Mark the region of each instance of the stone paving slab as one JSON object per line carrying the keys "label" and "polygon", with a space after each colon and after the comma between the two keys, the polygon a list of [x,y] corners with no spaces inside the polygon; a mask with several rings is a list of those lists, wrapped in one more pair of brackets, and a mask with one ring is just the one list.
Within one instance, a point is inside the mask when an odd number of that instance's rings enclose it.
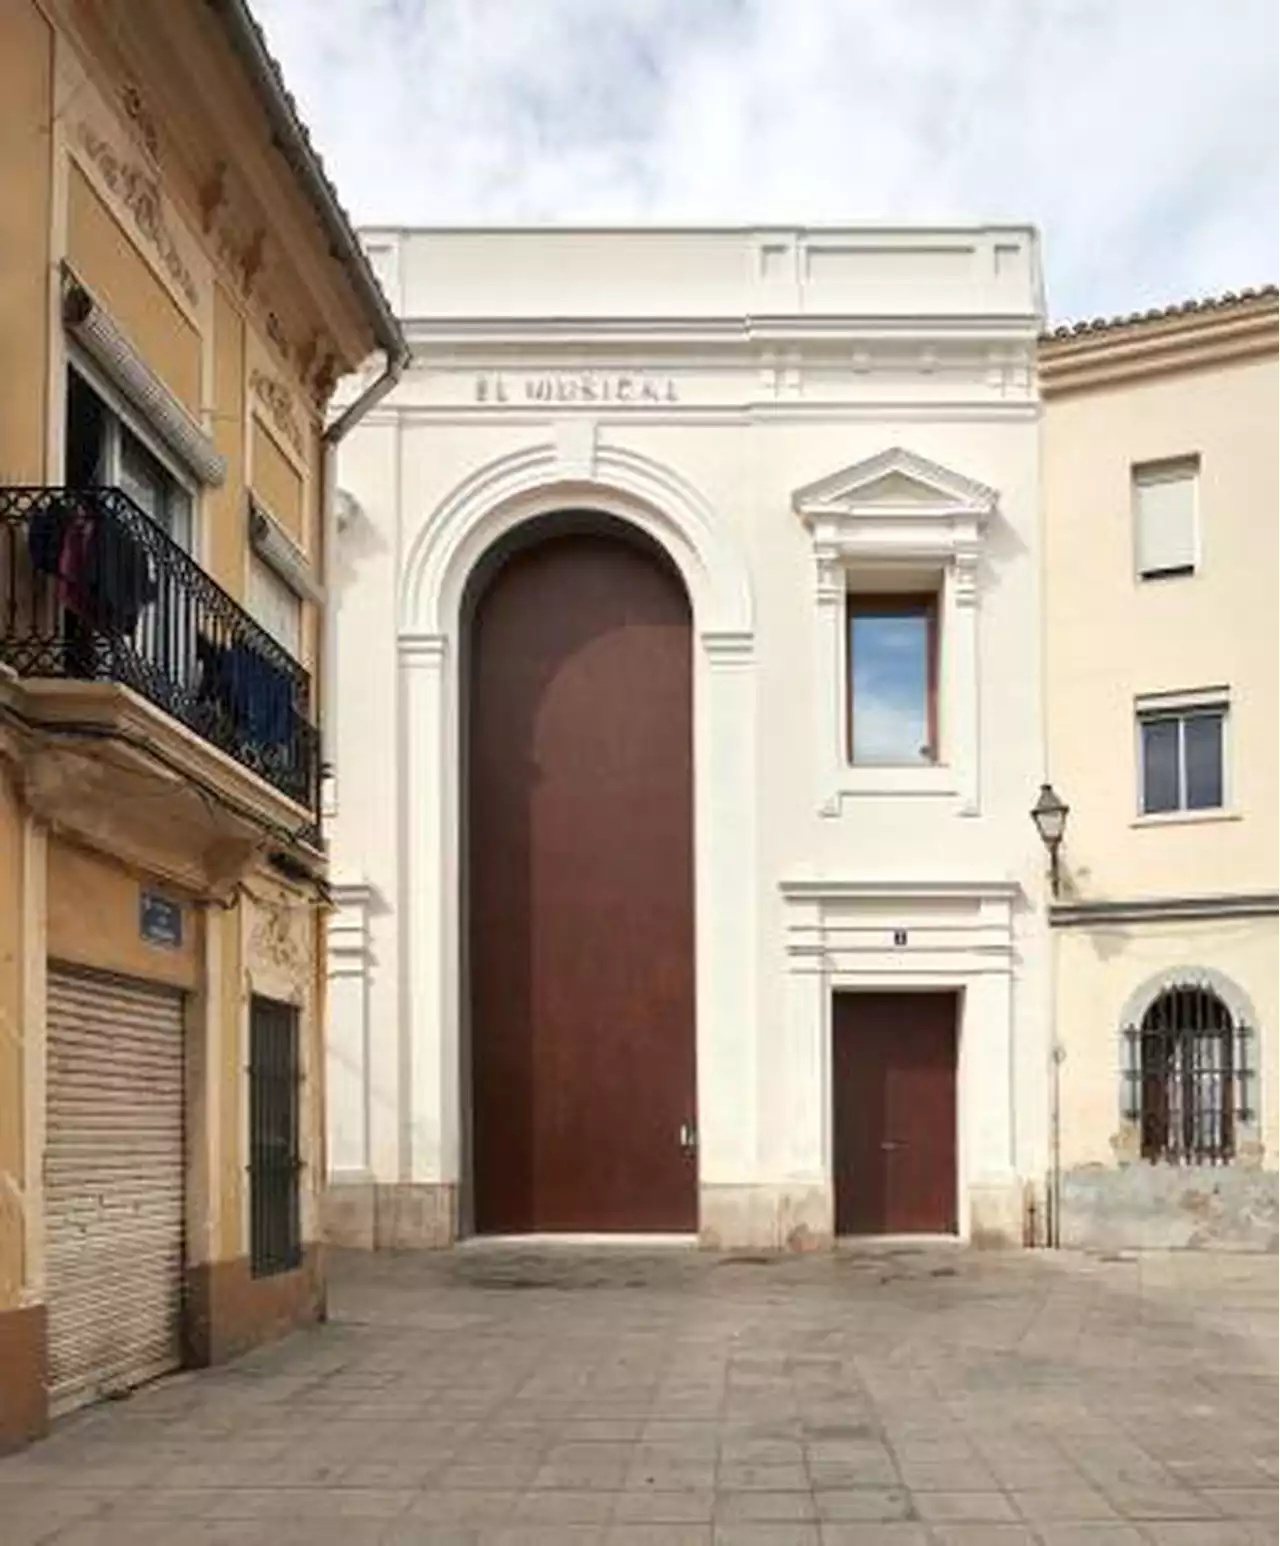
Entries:
{"label": "stone paving slab", "polygon": [[1254,1546],[1277,1541],[1277,1278],[1275,1258],[1169,1254],[1120,1257],[880,1247],[813,1257],[720,1257],[679,1249],[491,1244],[436,1254],[334,1257],[330,1322],[218,1370],[185,1373],[61,1422],[48,1440],[0,1463],[0,1546],[664,1546]]}

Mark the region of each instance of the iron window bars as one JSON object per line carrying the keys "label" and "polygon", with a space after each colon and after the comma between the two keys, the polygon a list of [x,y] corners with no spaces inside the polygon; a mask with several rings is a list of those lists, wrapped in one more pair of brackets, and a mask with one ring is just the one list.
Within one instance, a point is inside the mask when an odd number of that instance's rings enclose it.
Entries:
{"label": "iron window bars", "polygon": [[1252,1035],[1250,1027],[1234,1021],[1229,1009],[1211,989],[1193,981],[1169,987],[1151,1003],[1139,1024],[1125,1027],[1125,1118],[1140,1125],[1142,1158],[1185,1164],[1222,1164],[1234,1159],[1237,1127],[1254,1119],[1250,1096],[1254,1075],[1250,1065]]}
{"label": "iron window bars", "polygon": [[295,1269],[302,1260],[300,1213],[300,1095],[301,1073],[298,1057],[298,1009],[293,1005],[254,995],[250,1007],[249,1119],[250,1123],[251,1270],[254,1276],[266,1276]]}

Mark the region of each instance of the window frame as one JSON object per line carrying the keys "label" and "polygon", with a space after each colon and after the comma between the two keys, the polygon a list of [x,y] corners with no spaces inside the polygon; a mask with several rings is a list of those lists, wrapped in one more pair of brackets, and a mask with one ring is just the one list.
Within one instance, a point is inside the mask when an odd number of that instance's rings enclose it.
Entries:
{"label": "window frame", "polygon": [[[1137,783],[1137,816],[1140,821],[1158,823],[1162,821],[1208,819],[1221,816],[1232,810],[1231,765],[1229,746],[1231,710],[1229,690],[1224,687],[1200,692],[1139,697],[1134,703]],[[1190,718],[1212,716],[1220,718],[1220,773],[1221,799],[1218,805],[1192,807],[1187,802],[1186,721]],[[1178,804],[1168,810],[1148,810],[1146,806],[1147,780],[1145,727],[1150,723],[1174,720],[1178,726]]]}
{"label": "window frame", "polygon": [[[881,592],[847,589],[844,606],[844,644],[845,758],[847,767],[857,769],[902,769],[935,768],[943,766],[939,732],[940,620],[940,594],[936,591]],[[853,623],[856,616],[911,616],[922,612],[926,622],[926,727],[928,756],[917,762],[869,762],[856,760],[854,754],[854,676]]]}
{"label": "window frame", "polygon": [[[1202,571],[1200,490],[1202,471],[1202,460],[1199,451],[1160,457],[1130,463],[1129,469],[1131,534],[1134,576],[1136,584],[1193,578]],[[1180,472],[1191,484],[1191,502],[1190,563],[1169,568],[1145,570],[1142,566],[1142,539],[1139,491],[1144,484],[1143,473],[1148,475],[1146,487],[1153,483],[1181,481]]]}
{"label": "window frame", "polygon": [[[246,613],[292,658],[301,665],[306,635],[306,598],[299,594],[275,565],[250,545],[246,563],[246,588],[244,602]],[[258,569],[291,598],[296,608],[296,626],[294,639],[286,642],[264,619],[255,608],[255,573]]]}
{"label": "window frame", "polygon": [[[1142,1013],[1124,1026],[1124,1120],[1136,1128],[1138,1158],[1145,1163],[1220,1166],[1234,1164],[1258,1117],[1250,1102],[1250,1085],[1256,1082],[1254,1028],[1214,986],[1190,973],[1166,983],[1150,997]],[[1216,1051],[1206,1057],[1205,1048],[1216,1043]]]}
{"label": "window frame", "polygon": [[[101,402],[106,411],[104,485],[122,489],[122,460],[121,429],[127,430],[187,498],[189,510],[189,532],[186,546],[167,534],[195,562],[200,563],[201,520],[201,485],[173,456],[141,416],[78,346],[68,340],[64,371],[61,421],[64,435],[69,394],[69,374],[74,371]],[[65,481],[67,448],[64,439],[60,447],[62,474]]]}

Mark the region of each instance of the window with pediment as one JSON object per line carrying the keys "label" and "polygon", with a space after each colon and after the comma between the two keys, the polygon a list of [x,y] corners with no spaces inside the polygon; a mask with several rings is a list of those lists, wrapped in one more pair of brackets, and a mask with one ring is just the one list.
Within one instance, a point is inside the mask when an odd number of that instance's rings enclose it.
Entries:
{"label": "window with pediment", "polygon": [[862,794],[936,795],[957,799],[961,809],[976,811],[978,799],[978,669],[976,613],[983,534],[997,497],[987,486],[902,448],[892,448],[799,490],[792,501],[813,539],[819,619],[821,809],[837,816],[844,801]]}

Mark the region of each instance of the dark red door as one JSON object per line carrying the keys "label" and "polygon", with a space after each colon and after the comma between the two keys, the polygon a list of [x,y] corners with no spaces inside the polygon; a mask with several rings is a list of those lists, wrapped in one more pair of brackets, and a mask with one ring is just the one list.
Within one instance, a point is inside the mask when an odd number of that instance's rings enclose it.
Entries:
{"label": "dark red door", "polygon": [[956,1035],[958,999],[951,993],[837,993],[833,1009],[833,1071],[836,1234],[950,1233],[956,1230]]}
{"label": "dark red door", "polygon": [[469,668],[469,958],[475,1227],[480,1232],[693,1230],[697,1216],[695,1155],[681,1133],[695,1118],[691,617],[682,583],[659,555],[621,535],[603,531],[549,536],[507,558],[478,598],[473,616]]}

